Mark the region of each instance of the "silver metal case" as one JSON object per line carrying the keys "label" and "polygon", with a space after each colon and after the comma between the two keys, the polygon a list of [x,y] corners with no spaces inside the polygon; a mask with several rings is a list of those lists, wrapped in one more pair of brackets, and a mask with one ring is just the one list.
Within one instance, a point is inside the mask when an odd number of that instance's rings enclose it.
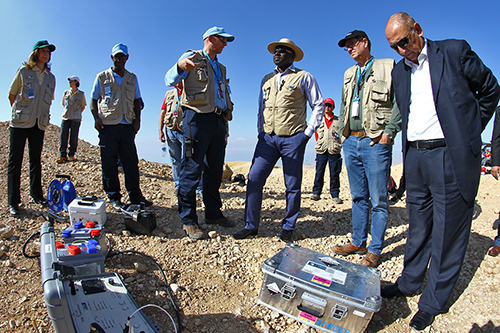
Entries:
{"label": "silver metal case", "polygon": [[344,333],[363,332],[366,328],[374,313],[380,309],[382,302],[380,294],[380,270],[352,263],[325,255],[299,246],[295,244],[288,244],[285,248],[272,257],[264,262],[262,269],[265,275],[258,299],[258,303],[289,317],[326,332]]}

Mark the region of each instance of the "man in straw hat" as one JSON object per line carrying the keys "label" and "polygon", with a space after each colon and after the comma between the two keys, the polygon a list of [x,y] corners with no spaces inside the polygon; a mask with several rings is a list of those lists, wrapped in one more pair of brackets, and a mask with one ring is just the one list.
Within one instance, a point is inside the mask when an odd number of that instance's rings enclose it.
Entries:
{"label": "man in straw hat", "polygon": [[[392,155],[392,145],[395,135],[401,128],[401,117],[395,101],[391,77],[391,71],[395,64],[394,59],[376,59],[370,54],[371,43],[364,31],[355,30],[348,33],[337,45],[345,49],[357,64],[351,67],[345,72],[340,113],[339,133],[341,138],[352,198],[352,220],[353,230],[351,243],[333,246],[333,251],[341,255],[345,255],[368,252],[360,263],[366,266],[376,267],[383,248],[384,238],[388,217],[387,182],[389,178]],[[372,240],[367,250],[367,242],[370,207],[370,201],[372,214],[371,225],[371,234]]]}
{"label": "man in straw hat", "polygon": [[[291,39],[283,38],[278,42],[268,44],[268,51],[273,54],[273,59],[276,66],[273,72],[265,76],[262,81],[259,99],[258,122],[258,140],[248,177],[248,183],[246,195],[245,219],[245,227],[232,235],[236,239],[242,239],[252,235],[256,235],[259,227],[263,185],[280,157],[282,160],[284,177],[286,188],[286,215],[282,222],[282,229],[277,236],[284,241],[290,241],[300,209],[303,161],[306,144],[319,125],[324,113],[324,106],[323,99],[315,78],[307,72],[294,67],[294,61],[300,61],[303,57],[303,52]],[[307,123],[307,101],[312,109],[311,117]]]}

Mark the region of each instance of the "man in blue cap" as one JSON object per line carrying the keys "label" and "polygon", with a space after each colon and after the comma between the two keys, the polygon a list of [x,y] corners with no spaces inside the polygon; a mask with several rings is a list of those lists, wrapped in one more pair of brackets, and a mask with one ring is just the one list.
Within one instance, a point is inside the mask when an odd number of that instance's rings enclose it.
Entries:
{"label": "man in blue cap", "polygon": [[146,206],[151,206],[152,202],[146,200],[143,196],[139,186],[139,176],[138,159],[135,141],[135,135],[140,130],[141,104],[141,95],[136,75],[126,70],[125,65],[129,57],[127,45],[120,43],[113,46],[111,56],[114,66],[98,74],[95,80],[92,92],[91,110],[95,121],[95,127],[99,134],[99,144],[101,151],[101,157],[103,186],[114,210],[119,211],[122,206],[117,164],[118,157],[121,161],[125,177],[125,183],[131,204],[138,204],[142,203]]}
{"label": "man in blue cap", "polygon": [[217,55],[221,53],[226,45],[234,40],[234,36],[225,32],[224,28],[214,26],[206,31],[203,36],[204,46],[202,50],[185,52],[165,76],[165,82],[167,86],[174,86],[184,79],[184,89],[179,103],[184,112],[183,125],[183,133],[185,142],[179,180],[178,201],[179,211],[184,230],[188,236],[194,239],[199,239],[203,237],[203,232],[199,229],[196,211],[196,190],[203,170],[203,199],[205,207],[205,223],[210,224],[217,224],[223,227],[233,227],[234,223],[223,216],[221,211],[222,203],[219,191],[223,170],[226,132],[226,121],[232,120],[233,103],[231,101],[225,66],[219,63]]}

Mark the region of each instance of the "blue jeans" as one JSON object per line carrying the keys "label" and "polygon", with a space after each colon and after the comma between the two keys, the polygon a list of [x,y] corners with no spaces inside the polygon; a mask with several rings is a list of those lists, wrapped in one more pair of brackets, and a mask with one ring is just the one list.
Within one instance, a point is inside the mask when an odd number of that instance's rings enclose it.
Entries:
{"label": "blue jeans", "polygon": [[[176,130],[166,129],[168,150],[171,162],[173,178],[174,178],[175,187],[178,188],[179,184],[179,177],[183,154],[182,153],[184,149],[184,137],[182,131]],[[198,193],[202,192],[202,181],[200,177],[200,182],[196,191]]]}
{"label": "blue jeans", "polygon": [[244,219],[246,229],[255,230],[259,227],[262,202],[262,195],[263,187],[267,179],[279,158],[281,158],[283,163],[283,170],[286,189],[286,215],[282,222],[282,228],[286,230],[293,230],[300,211],[301,191],[301,186],[303,170],[303,162],[305,149],[308,138],[302,131],[290,137],[281,137],[274,134],[270,135],[266,133],[261,132],[256,146],[251,168],[249,172],[246,196],[245,214]]}
{"label": "blue jeans", "polygon": [[180,172],[178,198],[178,204],[180,216],[183,224],[188,225],[193,225],[198,223],[196,211],[196,189],[200,182],[200,178],[203,173],[203,199],[205,207],[205,219],[217,219],[223,217],[221,209],[222,203],[219,190],[222,178],[224,160],[225,148],[226,127],[223,115],[218,115],[214,113],[201,114],[187,108],[184,113],[183,122],[183,132],[184,138],[191,138],[194,146],[194,151],[191,157],[187,157],[184,146]]}
{"label": "blue jeans", "polygon": [[372,205],[371,214],[372,212],[371,231],[372,241],[368,247],[368,251],[374,254],[379,255],[382,251],[388,216],[387,181],[389,177],[392,157],[392,145],[377,144],[370,146],[371,138],[365,138],[362,139],[351,134],[343,143],[343,148],[350,187],[352,200],[352,221],[353,227],[352,244],[358,247],[365,247],[367,239],[369,222],[370,200]]}
{"label": "blue jeans", "polygon": [[331,154],[327,152],[321,154],[316,154],[316,172],[314,182],[313,190],[313,194],[320,195],[324,184],[324,178],[327,162],[329,166],[330,178],[330,193],[333,199],[339,196],[340,186],[340,179],[339,175],[341,171],[342,165],[342,159],[340,154]]}
{"label": "blue jeans", "polygon": [[69,151],[68,156],[73,157],[76,153],[78,142],[78,136],[81,120],[79,119],[63,119],[61,123],[60,136],[60,157],[67,157],[68,139],[69,136]]}

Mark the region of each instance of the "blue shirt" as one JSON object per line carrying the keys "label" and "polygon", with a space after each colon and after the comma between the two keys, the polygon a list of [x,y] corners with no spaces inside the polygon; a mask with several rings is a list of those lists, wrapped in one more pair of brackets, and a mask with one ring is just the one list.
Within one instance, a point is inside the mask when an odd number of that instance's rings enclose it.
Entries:
{"label": "blue shirt", "polygon": [[[219,86],[219,82],[223,79],[221,71],[218,62],[217,57],[212,61],[205,52],[203,49],[204,56],[209,60],[213,70],[214,82],[215,82],[214,93],[215,97],[214,100],[215,106],[220,108],[225,111],[227,107],[226,96],[225,92],[222,94],[224,98],[220,98],[218,92]],[[174,65],[171,69],[168,70],[166,74],[164,79],[167,86],[174,86],[182,80],[186,78],[189,73],[188,71],[181,71],[179,74],[178,69],[177,62],[185,58],[194,54],[194,52],[190,51],[183,54]],[[226,85],[225,89],[229,89],[228,85]]]}
{"label": "blue shirt", "polygon": [[[101,88],[100,83],[97,77],[96,75],[96,77],[93,85],[93,89],[91,94],[91,98],[97,100],[99,100],[101,95]],[[141,95],[137,76],[136,75],[135,95],[134,99],[138,99],[141,98]],[[121,85],[123,78],[117,74],[112,70],[114,81],[119,85]],[[121,120],[120,124],[129,124],[125,119],[125,115],[123,115],[122,122]]]}

